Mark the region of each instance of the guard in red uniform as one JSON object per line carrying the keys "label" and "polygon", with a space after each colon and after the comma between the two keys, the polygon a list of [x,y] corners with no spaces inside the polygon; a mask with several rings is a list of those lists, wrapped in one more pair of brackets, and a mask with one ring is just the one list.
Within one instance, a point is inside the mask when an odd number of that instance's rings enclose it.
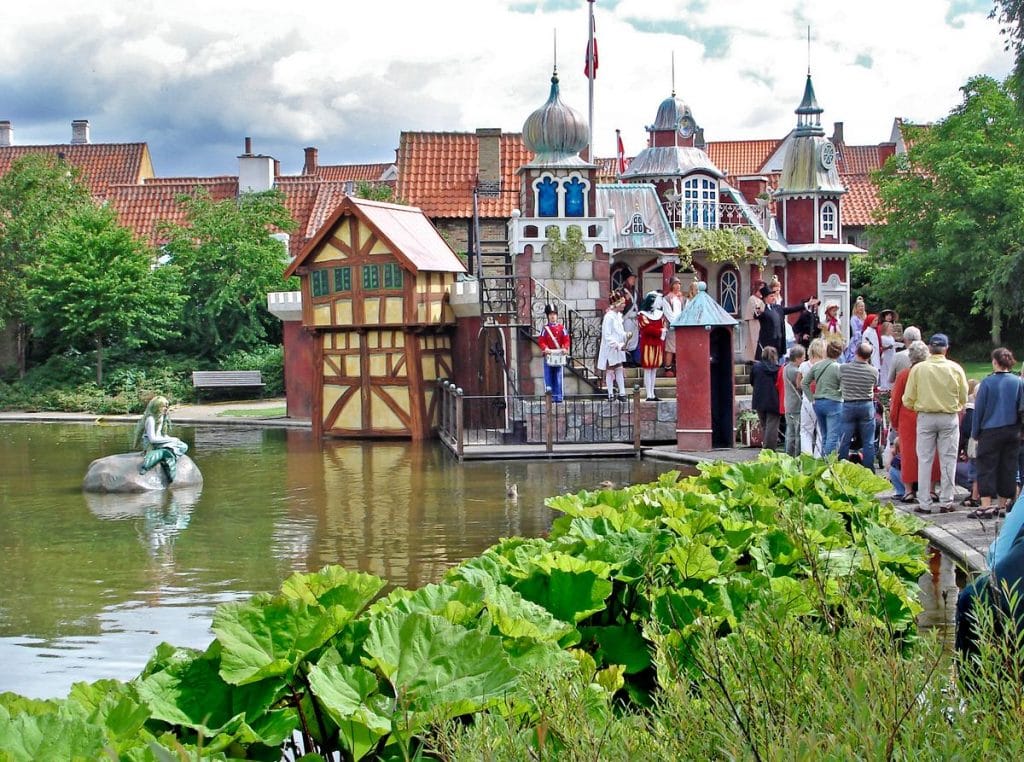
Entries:
{"label": "guard in red uniform", "polygon": [[544,355],[544,375],[546,388],[550,390],[554,402],[563,402],[563,373],[570,345],[570,338],[564,327],[559,321],[557,309],[554,305],[548,304],[545,308],[545,313],[548,321],[538,337],[538,343]]}
{"label": "guard in red uniform", "polygon": [[655,382],[657,371],[663,364],[665,341],[667,334],[666,322],[661,307],[661,294],[654,290],[645,296],[637,320],[641,365],[643,373],[647,401],[658,401],[655,392]]}

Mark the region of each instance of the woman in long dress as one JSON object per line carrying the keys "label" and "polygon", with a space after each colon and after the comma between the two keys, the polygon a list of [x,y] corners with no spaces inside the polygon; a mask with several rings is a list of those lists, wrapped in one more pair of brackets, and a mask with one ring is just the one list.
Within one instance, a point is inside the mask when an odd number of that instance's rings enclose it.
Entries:
{"label": "woman in long dress", "polygon": [[626,397],[623,367],[626,357],[625,349],[629,337],[624,327],[622,314],[626,301],[624,295],[619,292],[613,292],[609,299],[609,305],[603,317],[601,339],[597,363],[598,371],[604,371],[608,400],[614,399],[614,388],[617,384],[620,400],[626,401]]}
{"label": "woman in long dress", "polygon": [[139,468],[139,473],[144,474],[159,463],[170,482],[175,479],[177,459],[187,453],[188,445],[180,439],[169,435],[171,424],[169,416],[169,402],[165,397],[155,396],[148,403],[142,417],[135,427],[133,441],[135,446],[141,446],[143,451],[143,461]]}
{"label": "woman in long dress", "polygon": [[759,294],[761,288],[765,285],[763,281],[755,281],[754,290],[744,306],[742,316],[745,336],[744,359],[749,362],[754,361],[758,343],[760,324],[758,317],[765,308],[765,304]]}
{"label": "woman in long dress", "polygon": [[844,362],[852,361],[857,346],[861,343],[863,335],[864,325],[867,316],[866,305],[862,296],[858,296],[851,311],[850,326],[850,338],[843,357]]}
{"label": "woman in long dress", "polygon": [[675,377],[674,365],[676,350],[675,331],[671,330],[671,325],[682,312],[686,299],[682,292],[681,280],[677,277],[673,277],[670,282],[670,289],[663,299],[663,311],[669,328],[665,343],[665,377]]}

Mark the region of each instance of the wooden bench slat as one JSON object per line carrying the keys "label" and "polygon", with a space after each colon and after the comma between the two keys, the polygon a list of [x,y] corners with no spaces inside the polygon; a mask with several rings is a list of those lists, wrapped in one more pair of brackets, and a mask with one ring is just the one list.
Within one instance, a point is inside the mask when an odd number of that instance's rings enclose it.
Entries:
{"label": "wooden bench slat", "polygon": [[192,376],[193,387],[199,387],[264,386],[260,371],[193,371]]}

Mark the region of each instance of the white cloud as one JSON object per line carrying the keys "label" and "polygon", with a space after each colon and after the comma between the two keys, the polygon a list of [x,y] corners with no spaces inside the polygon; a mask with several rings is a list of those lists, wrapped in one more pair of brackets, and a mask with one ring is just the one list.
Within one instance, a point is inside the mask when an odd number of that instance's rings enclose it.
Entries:
{"label": "white cloud", "polygon": [[[518,131],[526,117],[547,99],[556,31],[562,99],[585,115],[588,84],[582,72],[587,30],[586,2],[536,3],[538,11],[513,10],[511,0],[447,0],[441,3],[376,0],[369,2],[179,0],[175,3],[111,0],[94,9],[69,0],[53,0],[7,12],[0,30],[0,88],[19,143],[66,141],[71,118],[91,118],[94,140],[148,140],[159,173],[230,172],[243,135],[253,135],[259,149],[282,158],[286,172],[299,170],[302,145],[318,144],[322,162],[391,160],[401,129],[470,130],[487,125]],[[959,100],[958,88],[973,74],[1006,75],[1011,64],[985,2],[972,6],[959,0],[871,0],[842,4],[792,0],[738,0],[728,3],[636,0],[595,2],[601,65],[595,87],[595,141],[598,155],[613,155],[615,127],[621,128],[628,153],[642,148],[658,105],[672,90],[671,58],[675,55],[675,87],[712,140],[783,136],[794,124],[808,62],[807,25],[811,27],[810,57],[816,91],[827,123],[843,120],[848,141],[866,143],[886,141],[894,116],[922,121],[942,118]]]}

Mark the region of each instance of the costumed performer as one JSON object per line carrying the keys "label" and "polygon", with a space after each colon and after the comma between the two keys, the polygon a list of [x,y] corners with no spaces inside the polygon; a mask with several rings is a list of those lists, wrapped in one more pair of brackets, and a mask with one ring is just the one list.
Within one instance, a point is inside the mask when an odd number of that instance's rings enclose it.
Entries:
{"label": "costumed performer", "polygon": [[559,403],[563,401],[563,374],[565,361],[570,345],[570,338],[566,332],[564,327],[559,321],[557,308],[552,304],[547,304],[544,309],[547,321],[538,338],[538,342],[544,356],[544,376],[546,388],[551,391],[553,401]]}
{"label": "costumed performer", "polygon": [[658,401],[655,392],[655,381],[658,368],[662,366],[667,331],[663,312],[660,308],[661,295],[656,291],[651,291],[645,297],[636,321],[640,335],[640,363],[642,368],[647,401]]}

